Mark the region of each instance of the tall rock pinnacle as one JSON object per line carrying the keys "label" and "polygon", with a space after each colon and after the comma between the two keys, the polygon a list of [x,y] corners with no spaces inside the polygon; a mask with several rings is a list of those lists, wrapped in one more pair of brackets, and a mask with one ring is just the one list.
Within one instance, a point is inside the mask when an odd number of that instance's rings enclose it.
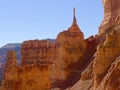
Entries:
{"label": "tall rock pinnacle", "polygon": [[75,8],[73,8],[73,15],[74,13],[73,21],[73,25],[76,24],[77,24],[76,15],[75,16],[76,11],[75,13]]}
{"label": "tall rock pinnacle", "polygon": [[71,26],[68,30],[71,32],[81,32],[79,33],[83,34],[80,29],[77,23],[76,15],[75,8],[73,8],[73,21]]}

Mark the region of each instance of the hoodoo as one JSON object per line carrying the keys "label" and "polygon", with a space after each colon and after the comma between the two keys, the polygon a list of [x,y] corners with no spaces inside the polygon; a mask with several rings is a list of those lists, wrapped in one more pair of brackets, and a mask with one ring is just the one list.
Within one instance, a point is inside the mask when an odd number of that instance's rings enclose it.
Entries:
{"label": "hoodoo", "polygon": [[88,39],[84,39],[84,35],[77,23],[77,20],[75,14],[75,9],[73,9],[73,20],[72,24],[68,29],[64,31],[59,33],[57,37],[55,42],[51,42],[46,40],[34,40],[24,41],[21,48],[21,64],[18,66],[17,64],[15,51],[9,51],[7,56],[7,60],[5,66],[4,79],[0,88],[0,90],[120,90],[120,0],[102,0],[104,7],[104,19],[99,29],[99,34],[94,37],[94,36],[89,37]]}

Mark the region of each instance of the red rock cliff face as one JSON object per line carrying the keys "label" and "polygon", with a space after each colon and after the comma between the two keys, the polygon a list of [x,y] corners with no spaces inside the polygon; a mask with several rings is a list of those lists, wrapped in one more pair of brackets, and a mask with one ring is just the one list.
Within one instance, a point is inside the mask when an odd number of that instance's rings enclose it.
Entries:
{"label": "red rock cliff face", "polygon": [[53,87],[58,87],[64,89],[68,87],[73,85],[74,84],[79,80],[81,72],[82,72],[87,65],[91,60],[92,57],[96,50],[96,46],[97,44],[95,38],[96,37],[90,37],[90,38],[85,40],[84,37],[84,36],[77,24],[77,22],[75,17],[74,15],[73,23],[71,27],[67,30],[60,33],[59,34],[57,37],[56,41],[56,45],[55,52],[56,52],[55,57],[55,61],[52,68],[51,72],[52,80],[56,82],[53,85]]}
{"label": "red rock cliff face", "polygon": [[[82,72],[80,80],[71,88],[69,89],[74,90],[119,90],[120,88],[120,79],[119,81],[120,75],[120,71],[119,66],[120,66],[119,62],[120,50],[120,45],[119,41],[120,35],[120,29],[119,20],[120,12],[119,14],[120,9],[119,4],[120,4],[119,0],[103,0],[104,7],[105,13],[104,20],[100,27],[100,31],[98,37],[96,37],[96,40],[99,41],[99,45],[98,43],[96,54],[95,52],[93,60],[89,64],[87,68]],[[93,64],[90,64],[92,63],[93,61]],[[90,66],[92,67],[89,67]]]}
{"label": "red rock cliff face", "polygon": [[93,67],[94,73],[94,84],[95,88],[99,86],[101,82],[107,73],[109,68],[116,58],[117,57],[120,55],[119,52],[120,54],[120,34],[118,32],[114,31],[112,32],[114,33],[110,33],[112,34],[106,36],[106,41],[98,46],[97,51],[96,55],[97,54],[96,58],[94,62],[94,69]]}
{"label": "red rock cliff face", "polygon": [[22,64],[29,64],[32,63],[30,64],[35,63],[45,63],[45,62],[49,63],[53,63],[54,53],[54,44],[51,42],[46,41],[48,40],[32,40],[28,41],[24,41],[21,49],[21,55],[22,57],[21,58]]}
{"label": "red rock cliff face", "polygon": [[65,69],[67,69],[70,64],[76,63],[83,54],[86,47],[86,43],[85,43],[83,34],[80,30],[77,24],[72,25],[67,31],[62,32],[57,36],[56,43],[56,57],[55,64],[56,64],[58,68]]}
{"label": "red rock cliff face", "polygon": [[101,34],[109,28],[115,25],[120,24],[120,0],[102,0],[104,7],[104,19],[99,29],[100,29],[99,32],[99,34]]}
{"label": "red rock cliff face", "polygon": [[52,43],[44,40],[32,40],[23,42],[21,53],[22,55],[22,62],[20,66],[18,67],[16,63],[16,56],[14,51],[10,51],[8,54],[8,59],[5,67],[5,75],[4,80],[2,86],[2,90],[6,90],[10,87],[10,90],[51,90],[49,89],[56,90],[120,90],[120,26],[118,20],[119,22],[119,0],[103,0],[103,2],[105,10],[105,15],[104,20],[100,28],[100,32],[96,37],[92,36],[88,39],[84,39],[84,36],[77,24],[76,18],[75,15],[75,9],[74,12],[73,25],[67,30],[60,33],[57,37],[55,44]]}

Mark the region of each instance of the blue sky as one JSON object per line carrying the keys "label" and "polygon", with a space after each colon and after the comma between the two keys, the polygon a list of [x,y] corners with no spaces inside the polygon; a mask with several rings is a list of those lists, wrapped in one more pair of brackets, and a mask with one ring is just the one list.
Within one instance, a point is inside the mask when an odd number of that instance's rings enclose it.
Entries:
{"label": "blue sky", "polygon": [[0,42],[0,46],[2,46],[7,43],[23,42],[23,41],[31,39],[31,40],[38,39],[42,39],[51,38],[53,39],[57,37],[58,33],[64,31],[62,30],[67,30],[67,28],[71,26],[73,17],[73,8],[76,8],[76,16],[78,23],[79,27],[80,27],[82,32],[84,32],[85,38],[90,37],[88,36],[94,35],[98,33],[98,26],[99,28],[101,21],[102,23],[103,15],[103,11],[102,0],[0,0]]}

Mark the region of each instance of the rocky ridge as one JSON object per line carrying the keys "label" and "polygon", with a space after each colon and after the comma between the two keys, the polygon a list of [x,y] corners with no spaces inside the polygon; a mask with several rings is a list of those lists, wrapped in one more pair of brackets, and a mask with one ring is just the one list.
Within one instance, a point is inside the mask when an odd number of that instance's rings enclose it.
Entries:
{"label": "rocky ridge", "polygon": [[[16,57],[15,52],[13,51],[8,52],[8,59],[6,64],[5,75],[4,80],[2,86],[1,85],[2,90],[6,90],[9,88],[12,90],[46,90],[101,90],[120,90],[120,35],[120,26],[119,21],[120,9],[119,5],[120,1],[118,0],[102,0],[103,2],[105,13],[104,19],[99,29],[99,31],[100,31],[98,35],[89,37],[88,39],[84,39],[84,35],[81,31],[77,23],[77,21],[75,15],[75,10],[74,8],[74,13],[73,22],[70,28],[58,34],[57,38],[55,43],[50,42],[43,40],[32,40],[23,42],[21,50],[22,59],[21,64],[20,66],[17,66],[15,61]],[[118,23],[114,23],[115,20]],[[10,68],[7,67],[12,67]]]}

